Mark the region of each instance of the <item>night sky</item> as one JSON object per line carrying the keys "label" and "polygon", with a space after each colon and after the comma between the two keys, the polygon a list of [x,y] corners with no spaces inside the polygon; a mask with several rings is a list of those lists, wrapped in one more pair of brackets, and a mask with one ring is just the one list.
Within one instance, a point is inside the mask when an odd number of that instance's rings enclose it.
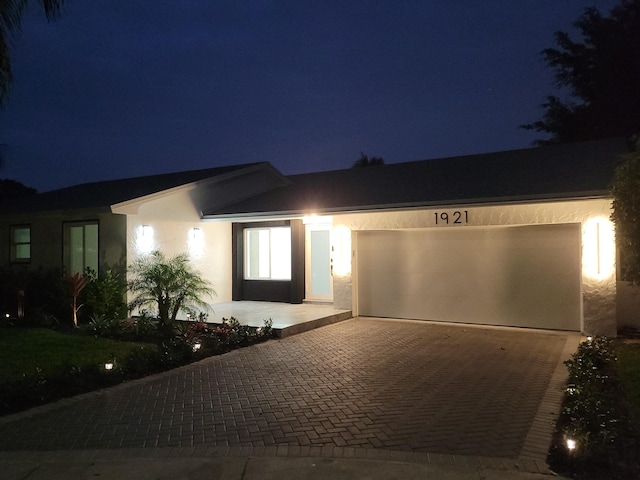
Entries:
{"label": "night sky", "polygon": [[0,170],[0,178],[11,178],[43,191],[79,183],[267,160],[286,174],[347,168],[363,153],[384,158],[387,163],[524,148],[541,135],[517,127],[540,118],[546,95],[559,93],[539,51],[552,45],[555,30],[568,30],[587,6],[596,6],[605,14],[619,2],[612,0],[409,0],[371,1],[238,0],[218,1],[66,0],[60,19],[48,24],[39,2],[31,0],[20,37],[13,42],[14,82],[7,106],[0,113],[0,140],[5,160]]}

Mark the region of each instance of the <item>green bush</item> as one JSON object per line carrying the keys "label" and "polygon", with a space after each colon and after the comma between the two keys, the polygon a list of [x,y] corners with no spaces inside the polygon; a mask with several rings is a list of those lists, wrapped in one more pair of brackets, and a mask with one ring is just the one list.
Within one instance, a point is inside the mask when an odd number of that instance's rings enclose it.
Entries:
{"label": "green bush", "polygon": [[127,307],[125,301],[127,287],[126,282],[118,273],[111,270],[106,271],[98,277],[97,273],[91,269],[87,269],[87,274],[90,280],[89,284],[85,288],[86,305],[91,315],[95,317],[100,316],[123,319],[127,316]]}
{"label": "green bush", "polygon": [[[635,476],[637,466],[633,465],[637,456],[637,437],[634,433],[624,390],[617,373],[616,346],[612,339],[604,337],[595,337],[580,344],[575,354],[565,362],[569,373],[569,382],[561,413],[558,422],[558,431],[549,453],[549,464],[558,472],[574,475],[578,478],[602,478],[606,471],[606,478],[631,478]],[[570,439],[576,440],[576,449],[570,452],[565,442]]]}

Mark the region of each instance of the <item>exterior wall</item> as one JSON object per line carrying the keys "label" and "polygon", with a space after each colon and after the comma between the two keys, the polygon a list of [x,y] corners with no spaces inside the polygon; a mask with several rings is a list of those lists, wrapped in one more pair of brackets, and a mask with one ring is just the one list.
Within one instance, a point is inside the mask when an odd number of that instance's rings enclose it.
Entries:
{"label": "exterior wall", "polygon": [[[473,228],[473,226],[496,226],[565,223],[580,223],[584,226],[586,221],[594,217],[602,217],[608,219],[611,213],[611,201],[607,199],[586,200],[491,206],[459,206],[401,211],[333,215],[333,229],[345,227],[352,231],[425,228]],[[583,308],[583,318],[582,331],[586,334],[615,335],[617,331],[616,316],[616,293],[615,268],[605,278],[592,279],[583,267],[582,282]],[[334,295],[341,308],[346,308],[348,302],[356,315],[357,304],[355,297],[357,293],[357,279],[350,275],[334,278]],[[461,224],[451,224],[455,212],[461,212]],[[445,223],[441,218],[445,212],[451,222]],[[351,273],[357,270],[355,263],[350,268]],[[353,252],[357,252],[357,245],[353,245]]]}
{"label": "exterior wall", "polygon": [[[189,192],[183,190],[173,195],[150,201],[140,207],[137,214],[127,215],[128,261],[129,265],[139,255],[155,250],[160,250],[169,257],[180,253],[188,253],[194,267],[202,273],[205,279],[209,282],[217,294],[211,299],[211,303],[231,301],[232,257],[232,238],[230,222],[203,222],[195,208]],[[148,226],[147,231],[143,235],[143,226]]]}
{"label": "exterior wall", "polygon": [[[72,211],[68,212],[53,212],[46,214],[27,214],[3,217],[0,221],[0,266],[10,266],[15,269],[33,270],[40,269],[63,269],[63,225],[67,222],[98,221],[99,225],[99,265],[101,270],[123,267],[126,259],[126,220],[124,216],[110,213],[104,213],[93,211]],[[10,228],[15,225],[29,225],[31,229],[31,261],[27,263],[10,263]]]}

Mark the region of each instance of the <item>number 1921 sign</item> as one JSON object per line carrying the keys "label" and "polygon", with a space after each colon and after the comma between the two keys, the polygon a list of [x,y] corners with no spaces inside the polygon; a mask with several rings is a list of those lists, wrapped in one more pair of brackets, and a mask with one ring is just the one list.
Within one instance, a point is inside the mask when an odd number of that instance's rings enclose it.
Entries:
{"label": "number 1921 sign", "polygon": [[468,210],[460,210],[462,211],[442,212],[434,212],[435,222],[436,225],[462,225],[468,223]]}

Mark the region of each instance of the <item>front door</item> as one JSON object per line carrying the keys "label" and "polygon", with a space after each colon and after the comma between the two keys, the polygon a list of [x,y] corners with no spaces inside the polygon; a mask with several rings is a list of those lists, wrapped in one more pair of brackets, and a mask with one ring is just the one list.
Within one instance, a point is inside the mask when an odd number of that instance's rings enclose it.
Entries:
{"label": "front door", "polygon": [[332,291],[331,248],[331,224],[310,224],[306,225],[305,260],[306,268],[305,299],[309,301],[318,301],[329,302],[333,300]]}

